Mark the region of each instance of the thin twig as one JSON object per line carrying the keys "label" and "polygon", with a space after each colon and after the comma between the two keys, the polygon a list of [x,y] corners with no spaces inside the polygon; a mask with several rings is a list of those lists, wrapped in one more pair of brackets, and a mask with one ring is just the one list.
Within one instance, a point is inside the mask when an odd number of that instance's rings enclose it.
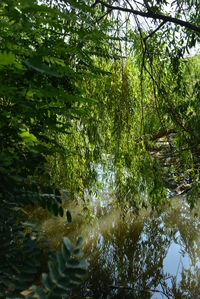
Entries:
{"label": "thin twig", "polygon": [[149,38],[153,36],[166,22],[167,21],[163,21],[160,25],[147,36],[144,38],[145,41]]}

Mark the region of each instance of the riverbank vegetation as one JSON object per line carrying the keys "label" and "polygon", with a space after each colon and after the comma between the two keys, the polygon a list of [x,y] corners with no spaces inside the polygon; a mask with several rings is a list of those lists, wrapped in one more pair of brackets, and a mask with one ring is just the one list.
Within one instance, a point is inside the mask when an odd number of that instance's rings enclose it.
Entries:
{"label": "riverbank vegetation", "polygon": [[[188,202],[193,209],[199,198],[200,124],[200,57],[198,53],[200,34],[200,12],[197,1],[131,1],[69,1],[3,0],[0,4],[0,107],[0,198],[0,234],[3,245],[0,250],[0,298],[15,298],[35,280],[40,269],[40,261],[45,252],[52,251],[44,242],[44,238],[27,220],[27,211],[39,206],[50,211],[54,216],[65,217],[71,223],[71,213],[63,208],[62,202],[69,198],[73,200],[82,199],[85,203],[84,210],[88,220],[91,216],[87,202],[88,195],[100,196],[99,189],[112,192],[120,204],[126,208],[132,208],[136,213],[141,208],[150,206],[156,210],[174,194],[187,193]],[[87,263],[74,257],[80,255],[81,239],[77,240],[77,247],[73,247],[69,240],[65,238],[61,253],[49,263],[49,275],[43,275],[43,283],[46,291],[36,287],[36,291],[41,298],[60,298],[72,285],[79,284],[87,269]],[[68,262],[67,270],[60,267],[63,261]],[[66,286],[65,282],[70,279],[72,283]],[[74,256],[71,261],[70,254]]]}

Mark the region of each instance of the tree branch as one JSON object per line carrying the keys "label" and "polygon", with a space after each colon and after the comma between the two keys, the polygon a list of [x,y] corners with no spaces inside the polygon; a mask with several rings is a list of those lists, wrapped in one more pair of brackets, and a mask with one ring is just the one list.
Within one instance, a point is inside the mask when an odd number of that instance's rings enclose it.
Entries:
{"label": "tree branch", "polygon": [[160,25],[147,36],[145,37],[144,38],[145,41],[149,38],[153,36],[166,22],[167,21],[163,21]]}
{"label": "tree branch", "polygon": [[101,4],[110,9],[115,10],[127,12],[147,18],[155,19],[160,20],[167,22],[173,23],[192,30],[196,32],[200,33],[200,26],[197,25],[180,19],[175,18],[171,16],[168,16],[157,13],[155,13],[151,11],[145,12],[137,10],[131,8],[127,8],[118,6],[113,6],[104,2],[104,1],[99,0],[98,3]]}
{"label": "tree branch", "polygon": [[111,12],[112,12],[112,9],[109,9],[109,10],[95,21],[95,23],[96,23],[100,22],[103,18]]}

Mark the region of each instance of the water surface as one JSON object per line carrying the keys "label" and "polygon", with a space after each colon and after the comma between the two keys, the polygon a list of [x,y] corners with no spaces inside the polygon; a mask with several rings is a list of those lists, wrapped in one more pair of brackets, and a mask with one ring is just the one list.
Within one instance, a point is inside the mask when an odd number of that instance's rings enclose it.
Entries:
{"label": "water surface", "polygon": [[178,196],[169,201],[171,204],[166,205],[161,212],[157,213],[150,210],[143,210],[137,215],[130,211],[123,212],[109,197],[99,200],[93,200],[91,204],[89,213],[93,213],[97,219],[90,218],[94,222],[86,224],[80,213],[82,212],[80,205],[70,207],[72,213],[73,223],[69,224],[64,220],[52,219],[48,219],[42,223],[41,229],[46,232],[49,238],[55,246],[59,246],[63,236],[67,235],[72,239],[80,235],[85,239],[85,252],[90,264],[88,276],[81,290],[73,298],[181,298],[189,298],[193,299],[200,298],[200,233],[199,235],[200,222],[199,213],[196,208],[195,212],[191,212],[184,197]]}

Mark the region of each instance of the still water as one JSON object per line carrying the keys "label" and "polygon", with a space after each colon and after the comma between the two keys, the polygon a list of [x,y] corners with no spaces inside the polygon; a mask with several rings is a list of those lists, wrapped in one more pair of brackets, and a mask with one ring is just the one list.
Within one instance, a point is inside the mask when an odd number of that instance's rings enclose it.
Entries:
{"label": "still water", "polygon": [[70,225],[66,220],[50,218],[43,221],[41,225],[41,230],[46,233],[50,241],[58,248],[63,236],[67,235],[71,240],[80,235],[85,239],[85,246],[84,250],[90,264],[88,277],[87,277],[82,289],[75,293],[74,298],[153,298],[189,298],[193,299],[200,298],[200,222],[199,211],[191,212],[183,196],[178,196],[171,199],[161,212],[153,212],[149,210],[143,210],[137,215],[129,211],[123,212],[114,202],[107,198],[92,201],[89,213],[93,213],[96,218],[89,218],[93,223],[86,223],[81,215],[82,209],[80,206],[72,205],[70,207],[73,221]]}

